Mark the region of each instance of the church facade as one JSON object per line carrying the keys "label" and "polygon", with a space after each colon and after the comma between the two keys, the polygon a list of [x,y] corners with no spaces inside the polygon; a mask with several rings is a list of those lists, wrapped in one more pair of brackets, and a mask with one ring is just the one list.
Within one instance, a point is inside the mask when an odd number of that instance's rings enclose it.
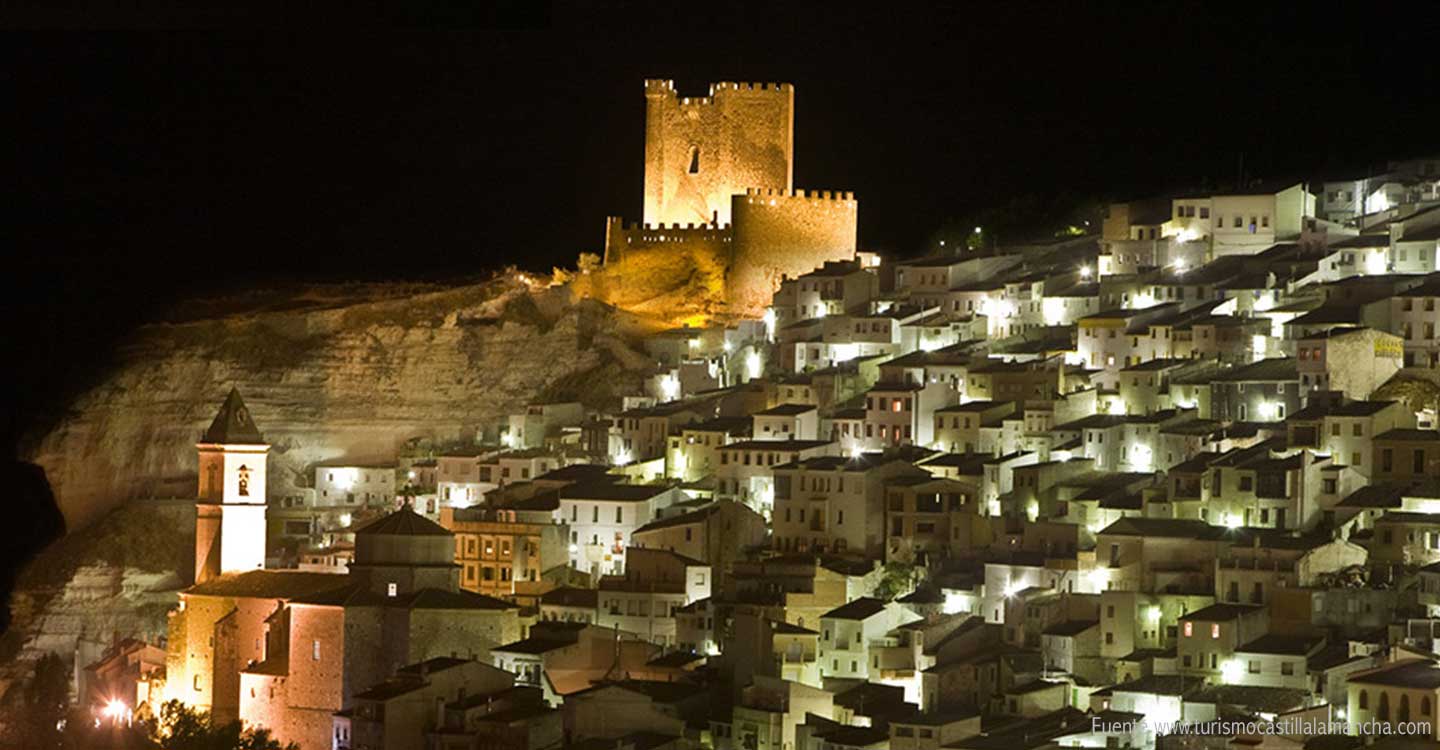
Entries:
{"label": "church facade", "polygon": [[489,661],[489,648],[520,638],[519,608],[509,602],[460,589],[452,533],[405,507],[356,530],[356,559],[346,574],[265,569],[265,444],[238,392],[233,391],[199,444],[201,466],[197,516],[196,584],[180,594],[180,604],[169,616],[166,697],[212,713],[217,721],[239,720],[271,729],[279,739],[308,747],[332,747],[336,714],[352,706],[355,695],[390,678],[404,666],[439,657]]}

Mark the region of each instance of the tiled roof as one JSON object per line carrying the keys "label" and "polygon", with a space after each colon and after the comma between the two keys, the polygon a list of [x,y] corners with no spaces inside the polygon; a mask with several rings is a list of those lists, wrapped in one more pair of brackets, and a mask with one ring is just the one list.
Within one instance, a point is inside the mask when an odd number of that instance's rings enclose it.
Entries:
{"label": "tiled roof", "polygon": [[821,617],[825,619],[856,620],[863,620],[885,610],[885,604],[880,600],[868,597],[861,597],[822,614]]}
{"label": "tiled roof", "polygon": [[633,485],[604,482],[589,482],[569,485],[561,490],[561,500],[595,500],[635,502],[649,500],[670,490],[670,485]]}
{"label": "tiled roof", "polygon": [[562,586],[545,593],[540,598],[541,605],[590,608],[596,607],[598,603],[598,590],[585,588]]}
{"label": "tiled roof", "polygon": [[419,536],[451,536],[451,532],[440,525],[416,513],[410,507],[405,506],[356,530],[356,535]]}
{"label": "tiled roof", "polygon": [[256,570],[240,573],[227,574],[194,586],[186,591],[185,595],[268,598],[287,600],[314,594],[346,585],[350,579],[342,574],[287,570]]}
{"label": "tiled roof", "polygon": [[1262,610],[1263,607],[1230,603],[1217,603],[1188,614],[1181,616],[1180,620],[1187,620],[1205,622],[1228,622]]}
{"label": "tiled roof", "polygon": [[1211,378],[1212,382],[1265,382],[1298,380],[1299,377],[1295,359],[1289,357],[1265,359],[1247,365],[1215,373]]}

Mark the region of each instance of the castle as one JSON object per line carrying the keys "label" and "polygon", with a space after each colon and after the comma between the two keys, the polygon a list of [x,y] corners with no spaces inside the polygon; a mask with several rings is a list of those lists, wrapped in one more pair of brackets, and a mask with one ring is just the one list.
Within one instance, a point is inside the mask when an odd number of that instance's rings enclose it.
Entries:
{"label": "castle", "polygon": [[755,314],[766,306],[783,277],[804,274],[828,261],[849,260],[855,257],[858,207],[852,192],[796,190],[793,186],[794,87],[790,84],[721,82],[711,85],[709,97],[679,97],[671,80],[646,80],[644,224],[625,224],[620,217],[607,217],[605,255],[607,267],[644,254],[690,254],[724,266],[724,298],[732,313]]}

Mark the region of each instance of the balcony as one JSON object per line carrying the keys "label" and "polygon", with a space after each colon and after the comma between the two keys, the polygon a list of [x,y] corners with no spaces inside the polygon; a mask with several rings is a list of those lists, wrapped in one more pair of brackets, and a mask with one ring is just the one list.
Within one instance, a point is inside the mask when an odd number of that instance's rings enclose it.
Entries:
{"label": "balcony", "polygon": [[1218,564],[1220,570],[1257,571],[1288,572],[1293,573],[1296,569],[1293,561],[1272,558],[1236,557],[1229,557],[1219,559]]}

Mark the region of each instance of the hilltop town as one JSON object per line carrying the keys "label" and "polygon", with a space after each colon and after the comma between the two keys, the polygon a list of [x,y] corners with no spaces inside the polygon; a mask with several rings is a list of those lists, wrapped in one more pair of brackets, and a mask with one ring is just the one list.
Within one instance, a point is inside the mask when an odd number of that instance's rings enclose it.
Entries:
{"label": "hilltop town", "polygon": [[[266,384],[232,383],[213,393],[214,421],[195,441],[193,499],[194,556],[160,639],[129,633],[76,654],[75,700],[109,718],[147,715],[171,700],[268,730],[305,748],[584,748],[588,750],[1030,750],[1059,747],[1304,746],[1311,735],[1410,732],[1440,740],[1440,157],[1391,162],[1386,173],[1244,185],[1219,193],[1151,196],[1110,205],[1100,225],[1027,244],[970,243],[900,260],[858,246],[862,201],[846,190],[794,187],[793,86],[717,82],[706,97],[682,97],[669,81],[648,81],[643,221],[607,218],[602,262],[567,279],[576,296],[616,305],[639,286],[686,298],[662,311],[676,326],[641,336],[639,374],[607,405],[551,398],[502,404],[506,417],[475,428],[463,445],[416,440],[378,462],[311,461],[304,486],[276,489],[266,469],[281,451],[254,410]],[[1182,720],[1207,737],[1170,734]]]}

